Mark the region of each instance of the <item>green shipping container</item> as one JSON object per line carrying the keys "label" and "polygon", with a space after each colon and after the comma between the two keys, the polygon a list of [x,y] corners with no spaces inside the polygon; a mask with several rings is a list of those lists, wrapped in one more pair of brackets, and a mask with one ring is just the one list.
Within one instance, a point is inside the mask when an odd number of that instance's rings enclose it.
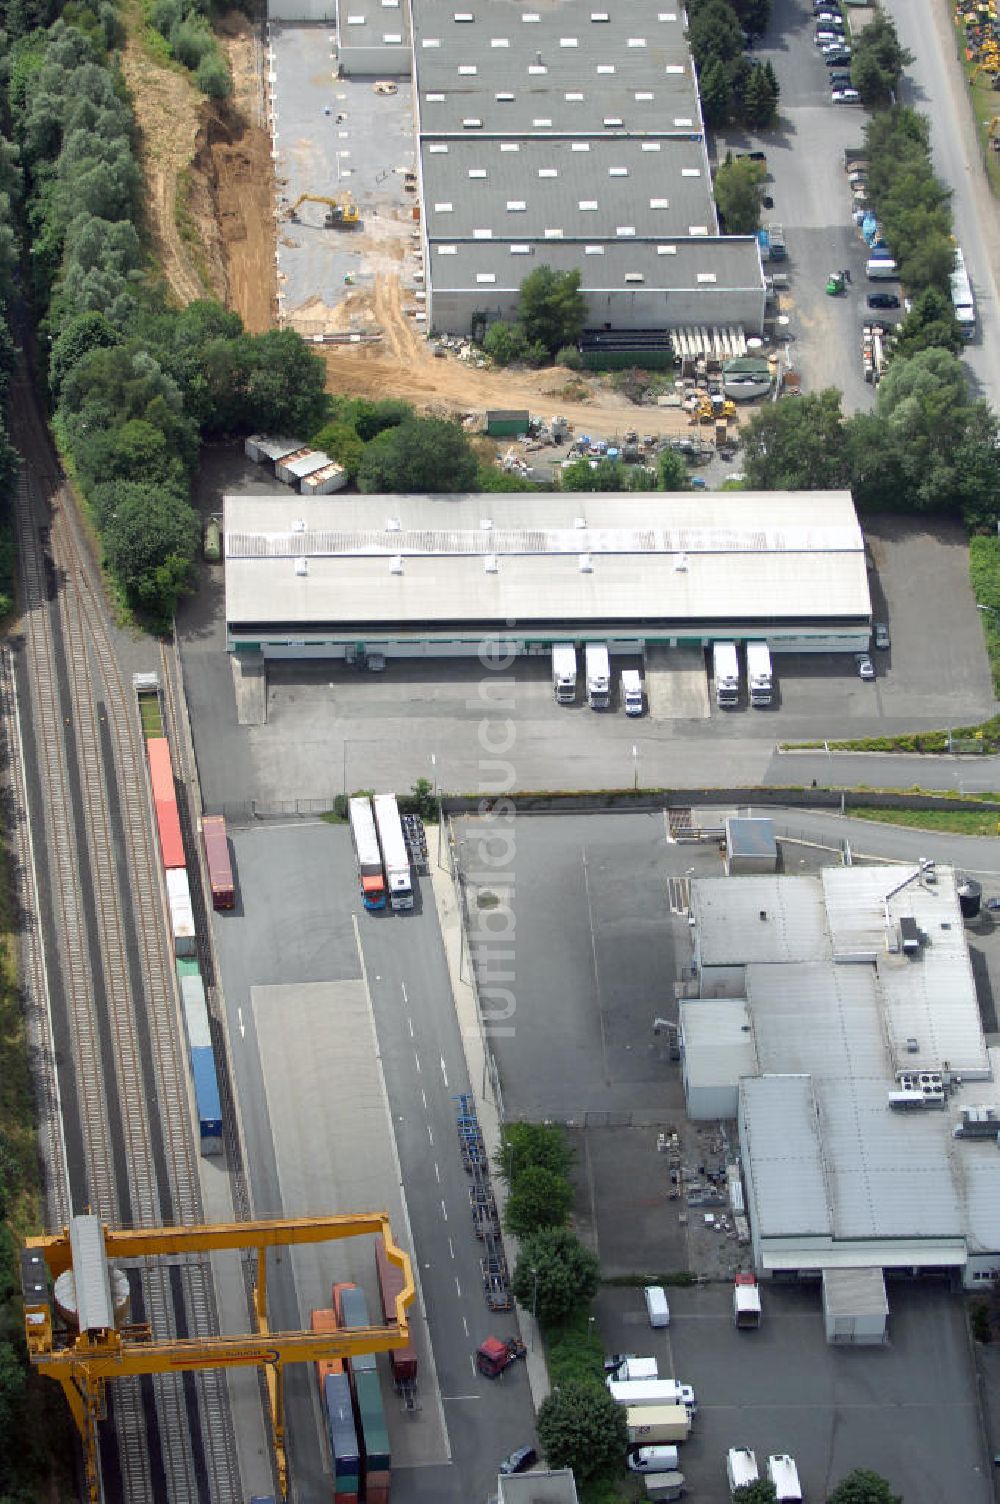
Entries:
{"label": "green shipping container", "polygon": [[528,410],[486,410],[486,433],[495,437],[514,436],[527,433],[530,416]]}
{"label": "green shipping container", "polygon": [[370,1370],[354,1373],[355,1393],[359,1423],[362,1432],[366,1472],[388,1471],[391,1466],[391,1459],[378,1373]]}

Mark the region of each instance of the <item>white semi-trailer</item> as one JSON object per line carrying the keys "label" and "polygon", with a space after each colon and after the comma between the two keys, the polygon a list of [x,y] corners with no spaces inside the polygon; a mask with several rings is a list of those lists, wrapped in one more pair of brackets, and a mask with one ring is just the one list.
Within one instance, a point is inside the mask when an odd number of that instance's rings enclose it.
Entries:
{"label": "white semi-trailer", "polygon": [[588,700],[591,710],[606,710],[610,704],[610,661],[607,645],[602,643],[586,643],[585,650],[586,680]]}
{"label": "white semi-trailer", "polygon": [[713,644],[713,673],[715,684],[717,705],[721,708],[733,708],[738,705],[740,684],[739,665],[736,646],[734,642],[721,641]]}
{"label": "white semi-trailer", "polygon": [[773,693],[773,677],[771,657],[767,644],[763,642],[748,642],[746,650],[749,693],[751,706],[766,707],[772,703]]}
{"label": "white semi-trailer", "polygon": [[413,910],[414,904],[410,864],[395,794],[375,794],[373,801],[375,820],[385,873],[386,884],[392,909],[396,911]]}
{"label": "white semi-trailer", "polygon": [[571,644],[554,644],[552,648],[552,676],[554,697],[558,704],[575,704],[577,684],[577,661],[576,648]]}

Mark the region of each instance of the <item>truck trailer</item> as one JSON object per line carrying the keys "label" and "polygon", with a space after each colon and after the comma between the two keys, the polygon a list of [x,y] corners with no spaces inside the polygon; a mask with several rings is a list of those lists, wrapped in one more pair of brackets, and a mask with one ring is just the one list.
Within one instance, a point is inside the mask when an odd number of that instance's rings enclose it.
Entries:
{"label": "truck trailer", "polygon": [[738,1490],[759,1481],[759,1475],[755,1452],[747,1447],[729,1449],[727,1456],[727,1474],[731,1495],[736,1498]]}
{"label": "truck trailer", "polygon": [[679,1443],[687,1440],[690,1433],[691,1423],[690,1413],[684,1405],[645,1405],[626,1408],[627,1433],[629,1444],[643,1446],[661,1443]]}
{"label": "truck trailer", "polygon": [[603,710],[610,707],[610,662],[607,645],[602,643],[586,643],[585,650],[586,680],[588,700],[591,710]]}
{"label": "truck trailer", "polygon": [[649,1406],[682,1405],[691,1413],[696,1409],[695,1395],[692,1386],[680,1383],[672,1379],[629,1379],[609,1378],[606,1384],[615,1402],[633,1408]]}
{"label": "truck trailer", "polygon": [[623,670],[621,674],[621,681],[622,697],[626,716],[642,716],[644,708],[644,700],[642,679],[639,670]]}
{"label": "truck trailer", "polygon": [[348,808],[349,822],[363,902],[366,909],[373,911],[385,909],[386,895],[382,861],[371,804],[368,796],[356,796],[349,799]]}
{"label": "truck trailer", "polygon": [[577,685],[577,657],[575,645],[569,644],[554,644],[552,648],[552,673],[553,691],[556,702],[560,704],[575,704]]}
{"label": "truck trailer", "polygon": [[717,705],[721,708],[735,708],[739,701],[740,675],[736,644],[730,640],[713,643],[713,672]]}
{"label": "truck trailer", "polygon": [[761,1304],[759,1288],[755,1276],[751,1273],[738,1273],[735,1278],[733,1296],[734,1323],[740,1329],[757,1329],[761,1323]]}
{"label": "truck trailer", "polygon": [[767,644],[763,642],[748,642],[746,649],[749,693],[751,706],[766,707],[772,703],[773,689],[773,680],[771,656]]}
{"label": "truck trailer", "polygon": [[413,910],[414,904],[410,864],[395,794],[375,794],[373,801],[375,821],[383,862],[387,888],[392,909],[396,912]]}
{"label": "truck trailer", "polygon": [[803,1497],[796,1464],[793,1458],[786,1454],[769,1456],[767,1466],[768,1479],[774,1487],[777,1504],[801,1504]]}

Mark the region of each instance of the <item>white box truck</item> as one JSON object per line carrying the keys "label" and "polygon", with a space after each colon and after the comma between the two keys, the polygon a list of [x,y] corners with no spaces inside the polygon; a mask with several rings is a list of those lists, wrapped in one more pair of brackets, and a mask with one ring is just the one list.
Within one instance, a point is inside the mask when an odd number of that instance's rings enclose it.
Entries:
{"label": "white box truck", "polygon": [[727,1454],[727,1476],[731,1493],[734,1498],[738,1489],[759,1481],[758,1467],[754,1452],[748,1447],[730,1449]]}
{"label": "white box truck", "polygon": [[738,1273],[735,1278],[733,1297],[734,1323],[738,1329],[757,1329],[761,1323],[761,1304],[759,1288],[755,1276],[751,1273]]}
{"label": "white box truck", "polygon": [[641,673],[637,670],[623,670],[621,674],[621,681],[622,697],[626,716],[642,716],[644,708],[644,700]]}
{"label": "white box truck", "polygon": [[621,1382],[658,1379],[658,1360],[654,1357],[643,1357],[627,1354],[611,1356],[605,1359],[605,1371],[608,1375],[609,1382],[613,1380]]}
{"label": "white box truck", "polygon": [[733,708],[738,705],[740,684],[739,665],[735,642],[724,641],[713,644],[713,674],[715,685],[717,705],[721,708]]}
{"label": "white box truck", "polygon": [[577,661],[576,648],[571,644],[554,644],[552,648],[552,676],[554,697],[558,704],[574,704],[576,699],[577,679]]}
{"label": "white box truck", "polygon": [[591,710],[606,710],[610,704],[610,662],[607,645],[602,643],[586,643],[585,650],[586,681],[588,700]]}
{"label": "white box truck", "polygon": [[794,1458],[786,1454],[769,1456],[767,1466],[768,1478],[774,1487],[777,1504],[801,1504],[803,1496]]}
{"label": "white box truck", "polygon": [[630,1407],[626,1409],[627,1436],[629,1444],[644,1446],[665,1443],[681,1443],[688,1439],[691,1427],[691,1417],[684,1405]]}
{"label": "white box truck", "polygon": [[765,707],[772,703],[773,688],[771,656],[767,644],[763,642],[748,642],[746,650],[750,706]]}
{"label": "white box truck", "polygon": [[372,801],[379,845],[381,850],[388,891],[392,910],[398,912],[413,910],[414,903],[410,863],[395,794],[375,794]]}
{"label": "white box truck", "polygon": [[649,1405],[683,1405],[693,1414],[697,1407],[693,1387],[671,1379],[650,1378],[644,1379],[623,1379],[617,1376],[607,1379],[607,1388],[616,1402],[631,1407],[639,1407]]}

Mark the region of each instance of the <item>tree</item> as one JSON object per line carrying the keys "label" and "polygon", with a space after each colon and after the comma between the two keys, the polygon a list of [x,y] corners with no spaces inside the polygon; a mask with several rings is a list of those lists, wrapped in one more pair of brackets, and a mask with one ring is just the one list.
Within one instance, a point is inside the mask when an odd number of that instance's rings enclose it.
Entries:
{"label": "tree", "polygon": [[902,1497],[893,1493],[887,1480],[872,1471],[865,1469],[857,1469],[843,1479],[827,1497],[827,1504],[902,1504]]}
{"label": "tree", "polygon": [[564,1177],[541,1165],[533,1165],[518,1171],[508,1198],[505,1214],[505,1224],[509,1231],[519,1238],[525,1238],[543,1228],[563,1227],[573,1204],[573,1188]]}
{"label": "tree", "polygon": [[413,417],[395,427],[383,431],[368,444],[358,470],[358,482],[361,492],[449,492],[471,490],[475,485],[478,469],[477,457],[461,427],[450,420]]}
{"label": "tree", "polygon": [[956,320],[951,299],[934,287],[928,287],[913,300],[910,311],[898,327],[892,352],[893,358],[909,358],[927,348],[946,349],[955,355],[962,349],[963,337]]}
{"label": "tree", "polygon": [[733,95],[729,72],[724,62],[714,57],[704,65],[699,77],[699,86],[704,120],[707,126],[717,128],[726,124],[730,120],[733,108]]}
{"label": "tree", "polygon": [[531,1167],[540,1167],[566,1179],[572,1166],[574,1156],[563,1128],[556,1124],[521,1122],[506,1122],[502,1128],[499,1145],[494,1158],[496,1173],[510,1185],[514,1183],[521,1172]]}
{"label": "tree", "polygon": [[744,94],[742,115],[747,124],[759,129],[772,125],[776,116],[777,98],[765,67],[758,64],[753,66]]}
{"label": "tree", "polygon": [[315,447],[325,453],[342,465],[351,481],[355,479],[365,451],[365,444],[356,431],[349,423],[333,421],[326,424],[318,430],[312,441]]}
{"label": "tree", "polygon": [[312,351],[293,329],[267,331],[258,335],[246,335],[236,344],[245,344],[248,361],[245,420],[251,427],[280,432],[310,432],[325,418],[328,405],[325,391],[326,367],[322,359]]}
{"label": "tree", "polygon": [[660,452],[657,463],[657,472],[659,488],[664,491],[686,491],[691,489],[689,472],[686,462],[678,452],[668,448]]}
{"label": "tree", "polygon": [[519,313],[529,345],[537,342],[553,354],[564,346],[577,343],[583,330],[586,318],[585,301],[580,291],[581,275],[578,270],[558,272],[543,264],[527,276],[520,285]]}
{"label": "tree", "polygon": [[538,1435],[550,1468],[571,1467],[578,1484],[620,1466],[628,1444],[625,1408],[615,1402],[607,1388],[598,1381],[566,1380],[546,1398],[539,1409],[537,1425]]}
{"label": "tree", "polygon": [[593,1297],[599,1285],[599,1263],[597,1257],[582,1245],[572,1232],[564,1228],[545,1228],[533,1234],[522,1242],[512,1281],[513,1292],[522,1305],[533,1311],[543,1323],[560,1320]]}
{"label": "tree", "polygon": [[869,109],[885,109],[892,103],[904,68],[913,61],[913,55],[900,45],[894,22],[887,12],[879,10],[873,16],[871,23],[863,28],[855,39],[851,71],[854,84],[861,96],[862,103]]}
{"label": "tree", "polygon": [[208,97],[215,99],[224,99],[230,97],[233,88],[232,79],[229,68],[218,51],[215,50],[204,55],[198,65],[196,72],[196,83],[200,91]]}
{"label": "tree", "polygon": [[187,501],[151,485],[120,482],[114,494],[105,497],[106,518],[102,532],[107,563],[134,603],[150,613],[158,626],[168,625],[179,598],[189,586],[191,566],[200,536],[199,520]]}
{"label": "tree", "polygon": [[699,74],[712,61],[731,62],[739,57],[743,48],[743,36],[738,20],[726,0],[706,0],[691,16],[688,31],[688,40]]}
{"label": "tree", "polygon": [[483,340],[483,349],[500,366],[521,363],[536,365],[544,364],[549,352],[542,343],[529,341],[523,324],[519,322],[510,323],[499,319],[490,325]]}
{"label": "tree", "polygon": [[626,468],[619,461],[603,459],[592,462],[583,457],[564,466],[560,474],[560,487],[566,491],[612,492],[629,489],[626,480]]}
{"label": "tree", "polygon": [[820,393],[794,398],[783,398],[755,413],[747,426],[744,439],[744,466],[751,488],[773,490],[837,489],[848,482],[850,471],[840,393],[829,387]]}
{"label": "tree", "polygon": [[733,1493],[733,1498],[737,1504],[776,1504],[777,1494],[775,1484],[768,1479],[758,1479],[757,1481],[737,1487]]}
{"label": "tree", "polygon": [[717,170],[714,187],[716,201],[725,232],[731,234],[752,234],[759,228],[762,197],[761,185],[763,174],[762,164],[744,157],[735,159],[728,152],[726,158]]}

